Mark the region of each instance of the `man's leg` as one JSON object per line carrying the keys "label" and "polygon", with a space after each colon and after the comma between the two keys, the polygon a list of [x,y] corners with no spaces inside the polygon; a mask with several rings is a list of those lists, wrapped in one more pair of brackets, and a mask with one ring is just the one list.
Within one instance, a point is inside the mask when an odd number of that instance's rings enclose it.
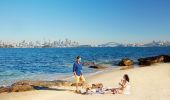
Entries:
{"label": "man's leg", "polygon": [[78,85],[80,78],[79,76],[75,76],[76,80],[76,92],[78,92]]}
{"label": "man's leg", "polygon": [[82,88],[85,84],[85,79],[83,75],[82,76],[81,74],[80,79],[82,83]]}
{"label": "man's leg", "polygon": [[78,83],[76,81],[76,92],[78,92]]}

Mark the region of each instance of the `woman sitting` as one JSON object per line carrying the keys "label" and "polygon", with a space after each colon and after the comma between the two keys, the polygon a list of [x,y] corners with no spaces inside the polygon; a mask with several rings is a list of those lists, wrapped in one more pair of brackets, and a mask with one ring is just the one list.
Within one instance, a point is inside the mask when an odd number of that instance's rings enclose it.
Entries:
{"label": "woman sitting", "polygon": [[123,78],[119,84],[121,86],[119,88],[115,88],[111,89],[112,93],[115,94],[130,94],[130,83],[129,85],[130,80],[128,75],[126,73],[123,77]]}

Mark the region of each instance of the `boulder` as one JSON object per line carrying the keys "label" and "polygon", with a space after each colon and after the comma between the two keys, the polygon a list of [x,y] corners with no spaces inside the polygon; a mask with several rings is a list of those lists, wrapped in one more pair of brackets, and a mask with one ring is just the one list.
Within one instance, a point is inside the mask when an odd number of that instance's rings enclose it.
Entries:
{"label": "boulder", "polygon": [[24,80],[17,82],[13,84],[12,85],[12,86],[19,85],[24,85],[37,86],[42,86],[46,87],[53,86],[71,86],[72,83],[68,81],[62,80],[46,81],[33,81],[27,80]]}
{"label": "boulder", "polygon": [[22,81],[19,81],[11,85],[11,86],[22,85],[35,85],[38,81],[25,80],[20,80]]}
{"label": "boulder", "polygon": [[148,66],[156,63],[169,62],[170,62],[170,56],[166,55],[158,55],[160,56],[156,56],[143,58],[138,59],[139,63],[139,65],[141,65]]}
{"label": "boulder", "polygon": [[140,58],[139,60],[138,58],[139,64],[139,65],[143,65],[148,66],[155,63],[156,61],[152,59],[151,61],[151,58]]}
{"label": "boulder", "polygon": [[161,55],[165,58],[164,59],[165,64],[166,62],[170,62],[170,55]]}
{"label": "boulder", "polygon": [[104,64],[96,64],[98,65],[90,66],[89,67],[89,68],[100,69],[104,69],[110,67],[108,65]]}
{"label": "boulder", "polygon": [[23,80],[19,81],[15,83],[10,86],[6,87],[0,87],[0,93],[7,92],[18,92],[27,91],[34,90],[37,88],[35,87],[40,87],[44,88],[42,87],[58,86],[71,86],[72,84],[72,82],[63,80],[46,81],[36,81],[26,80]]}
{"label": "boulder", "polygon": [[61,86],[71,86],[72,82],[63,80],[58,80],[54,81],[56,84],[57,86],[57,84],[61,84]]}
{"label": "boulder", "polygon": [[0,87],[0,93],[6,92],[10,92],[10,87]]}
{"label": "boulder", "polygon": [[132,60],[128,58],[125,58],[121,60],[118,65],[121,66],[132,66],[134,64],[133,60]]}
{"label": "boulder", "polygon": [[95,64],[95,62],[83,62],[83,64],[81,65],[86,66],[94,66]]}
{"label": "boulder", "polygon": [[34,88],[32,86],[28,85],[15,85],[11,87],[10,92],[20,92],[27,91],[34,90]]}

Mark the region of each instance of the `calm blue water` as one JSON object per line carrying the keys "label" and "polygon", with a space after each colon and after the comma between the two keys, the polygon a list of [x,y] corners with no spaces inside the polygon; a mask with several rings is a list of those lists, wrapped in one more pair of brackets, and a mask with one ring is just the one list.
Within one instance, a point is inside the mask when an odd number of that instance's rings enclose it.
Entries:
{"label": "calm blue water", "polygon": [[[26,49],[0,49],[0,85],[9,85],[14,82],[20,80],[24,79],[43,80],[55,80],[64,76],[71,76],[72,74],[72,65],[74,62],[76,56],[78,55],[82,56],[82,61],[93,61],[97,63],[109,63],[114,65],[115,64],[121,59],[125,57],[131,58],[136,62],[138,58],[152,56],[162,54],[170,54],[170,47],[154,47],[150,48],[144,47],[146,48],[54,48]],[[94,69],[89,69],[88,67],[84,67],[84,73],[92,73],[97,71]]]}

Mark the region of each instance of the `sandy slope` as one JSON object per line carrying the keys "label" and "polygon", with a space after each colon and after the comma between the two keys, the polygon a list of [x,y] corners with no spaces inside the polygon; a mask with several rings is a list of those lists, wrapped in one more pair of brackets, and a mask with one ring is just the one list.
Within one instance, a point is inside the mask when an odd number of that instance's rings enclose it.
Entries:
{"label": "sandy slope", "polygon": [[87,79],[89,83],[99,83],[99,82],[103,83],[105,87],[115,87],[119,86],[117,85],[121,78],[122,78],[123,74],[127,74],[130,76],[131,86],[131,94],[129,95],[117,95],[109,94],[101,95],[103,94],[87,95],[83,95],[77,94],[72,91],[75,88],[69,87],[54,87],[53,86],[51,90],[38,90],[25,92],[15,93],[6,93],[0,94],[0,100],[170,100],[170,64],[156,64],[158,65],[153,65],[149,67],[145,67],[132,69],[126,70],[116,70],[101,74],[93,76]]}

